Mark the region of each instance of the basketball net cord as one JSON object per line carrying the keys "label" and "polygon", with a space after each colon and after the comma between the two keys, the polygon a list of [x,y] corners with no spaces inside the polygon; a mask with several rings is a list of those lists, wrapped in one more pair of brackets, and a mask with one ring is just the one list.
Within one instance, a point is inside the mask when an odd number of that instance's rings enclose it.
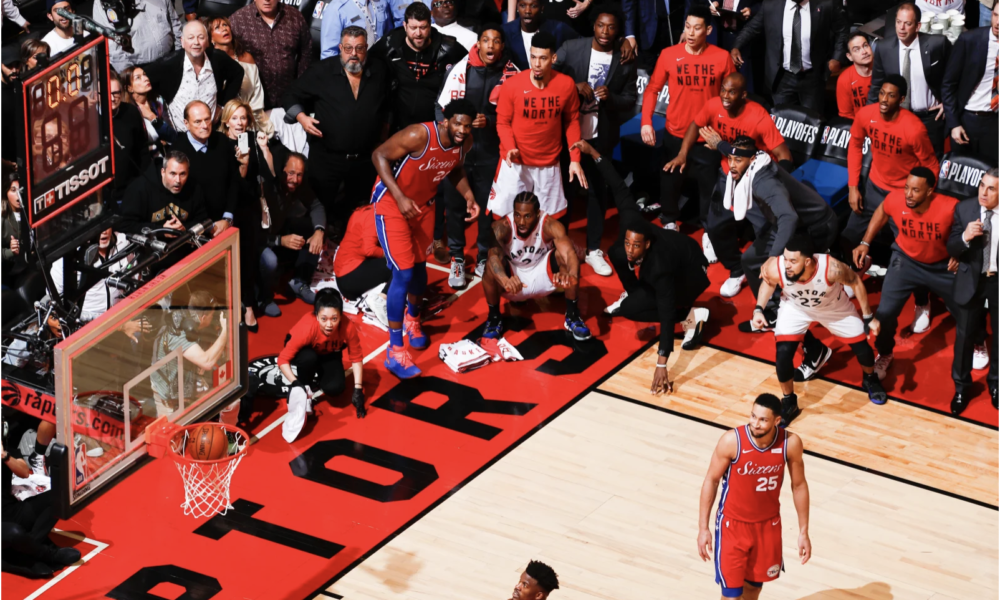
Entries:
{"label": "basketball net cord", "polygon": [[217,514],[225,515],[233,507],[230,502],[230,485],[233,474],[244,456],[249,440],[241,430],[224,428],[230,436],[229,455],[221,459],[204,461],[188,458],[185,454],[190,431],[186,429],[179,432],[171,441],[172,456],[183,480],[185,499],[181,506],[186,516],[190,515],[196,518],[211,517]]}

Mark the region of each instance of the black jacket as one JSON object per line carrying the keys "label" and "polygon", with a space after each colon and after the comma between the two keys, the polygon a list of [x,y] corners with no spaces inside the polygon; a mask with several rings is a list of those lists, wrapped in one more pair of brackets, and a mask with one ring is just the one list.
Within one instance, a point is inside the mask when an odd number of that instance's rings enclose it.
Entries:
{"label": "black jacket", "polygon": [[[205,153],[196,151],[190,140],[187,133],[180,134],[171,149],[185,153],[190,160],[189,182],[197,183],[205,195],[205,207],[209,217],[215,221],[223,219],[225,212],[235,217],[241,188],[238,164],[234,155],[234,147],[226,136],[220,132],[214,130],[208,140],[208,149]],[[251,139],[250,144],[256,144],[255,140]]]}
{"label": "black jacket", "polygon": [[[846,57],[848,28],[841,4],[832,0],[810,0],[810,58],[813,72],[825,80],[828,73],[828,61],[834,59],[846,66],[848,62]],[[754,38],[764,35],[766,44],[765,61],[765,78],[768,89],[773,91],[778,76],[783,69],[783,40],[782,29],[786,0],[764,0],[759,10],[750,20],[738,35],[734,43],[735,48],[746,49]]]}
{"label": "black jacket", "polygon": [[961,125],[961,119],[971,95],[979,84],[985,72],[990,32],[990,27],[980,27],[964,33],[957,39],[952,49],[941,85],[941,94],[936,96],[944,103],[948,131]]}
{"label": "black jacket", "polygon": [[[598,102],[598,115],[597,138],[600,152],[609,152],[619,143],[621,125],[630,118],[636,102],[637,94],[636,78],[637,80],[636,61],[622,65],[620,48],[622,40],[615,40],[611,61],[605,84],[610,94],[609,100]],[[576,84],[588,82],[593,37],[566,40],[557,53],[556,69],[572,78]]]}
{"label": "black jacket", "polygon": [[755,175],[752,188],[753,203],[746,217],[753,227],[758,238],[772,232],[774,236],[769,256],[780,256],[793,235],[798,231],[806,231],[823,250],[834,241],[838,220],[832,209],[815,190],[797,180],[773,162]]}
{"label": "black jacket", "polygon": [[[974,297],[979,284],[983,268],[984,236],[980,235],[972,240],[967,247],[962,237],[968,224],[981,219],[981,207],[977,198],[973,197],[960,202],[955,208],[952,228],[946,245],[950,255],[960,261],[958,269],[955,275],[953,287],[953,297],[957,304],[965,307]],[[991,234],[997,235],[998,231]]]}
{"label": "black jacket", "polygon": [[[184,50],[177,50],[151,63],[141,66],[149,78],[154,90],[169,104],[173,99],[179,88],[183,74],[183,67],[185,54]],[[217,88],[217,103],[220,107],[238,96],[245,74],[241,65],[226,54],[213,48],[208,48],[205,54],[211,64]]]}
{"label": "black jacket", "polygon": [[[509,51],[505,49],[502,57],[493,66],[472,66],[471,62],[467,62],[465,98],[475,105],[479,114],[483,114],[487,120],[487,125],[483,128],[473,130],[473,146],[465,160],[465,164],[472,166],[477,165],[491,164],[495,166],[498,162],[500,153],[499,148],[500,141],[497,132],[496,105],[490,101],[490,96],[500,84],[505,66],[510,59]],[[435,117],[438,121],[443,120],[443,107],[438,103],[435,108]],[[447,78],[442,80],[442,88]],[[438,97],[440,102],[440,91]]]}
{"label": "black jacket", "polygon": [[406,43],[406,36],[402,27],[398,27],[378,41],[371,49],[370,56],[382,59],[389,67],[392,79],[393,115],[393,129],[398,130],[412,124],[433,121],[435,117],[435,107],[437,96],[447,72],[467,54],[465,48],[460,45],[454,37],[443,34],[431,27],[431,41],[427,53],[432,57],[429,72],[418,79],[406,64],[403,47]]}
{"label": "black jacket", "polygon": [[616,244],[621,244],[627,230],[643,233],[652,243],[641,261],[638,280],[632,272],[617,274],[627,292],[641,285],[653,289],[660,326],[659,355],[668,357],[673,347],[673,334],[677,317],[677,309],[689,306],[710,284],[707,274],[708,263],[700,246],[695,240],[681,233],[656,227],[647,222],[635,202],[628,187],[617,172],[609,156],[595,164],[612,192],[620,219],[620,235]]}
{"label": "black jacket", "polygon": [[159,169],[152,165],[144,175],[134,179],[127,189],[121,206],[122,216],[121,232],[139,233],[145,227],[152,229],[159,228],[176,213],[179,218],[186,227],[203,222],[209,218],[203,193],[197,183],[190,179],[180,193],[176,195],[172,194],[163,186]]}
{"label": "black jacket", "polygon": [[[938,100],[943,99],[942,86],[951,50],[951,45],[946,36],[918,33],[923,73],[928,86]],[[871,84],[868,99],[868,104],[877,103],[878,94],[885,77],[890,74],[900,74],[899,39],[893,34],[879,42],[875,48]]]}
{"label": "black jacket", "polygon": [[112,198],[117,201],[121,201],[125,191],[133,179],[138,176],[148,167],[150,160],[148,136],[146,132],[144,120],[139,110],[133,105],[122,102],[116,114],[112,116],[114,135],[113,151],[115,167]]}

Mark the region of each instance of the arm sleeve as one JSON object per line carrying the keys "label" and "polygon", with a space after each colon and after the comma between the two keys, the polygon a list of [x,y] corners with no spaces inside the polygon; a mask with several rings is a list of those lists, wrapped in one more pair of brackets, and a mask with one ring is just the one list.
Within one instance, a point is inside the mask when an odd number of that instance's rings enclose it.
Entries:
{"label": "arm sleeve", "polygon": [[[571,146],[581,139],[581,132],[579,118],[579,110],[580,104],[579,97],[576,91],[575,85],[569,82],[570,93],[569,91],[566,108],[562,114],[562,120],[566,139],[567,147]],[[569,152],[571,162],[579,162],[581,158],[581,154],[579,150],[572,148]]]}
{"label": "arm sleeve", "polygon": [[290,338],[279,354],[277,361],[278,365],[287,365],[298,353],[303,348],[310,345],[312,336],[311,328],[298,324],[290,331]]}
{"label": "arm sleeve", "polygon": [[303,76],[293,80],[286,90],[282,100],[282,104],[288,116],[292,117],[292,124],[297,115],[302,112],[307,112],[311,110],[315,95],[311,86],[311,82],[316,81],[318,76],[317,68],[314,67],[307,70]]}
{"label": "arm sleeve", "polygon": [[850,64],[847,58],[847,39],[849,30],[845,14],[842,6],[840,2],[831,2],[834,11],[832,27],[833,29],[833,53],[831,58],[836,60],[842,65]]}
{"label": "arm sleeve", "polygon": [[848,186],[859,186],[862,165],[862,153],[864,142],[867,132],[860,122],[856,117],[850,131],[851,137],[848,149]]}
{"label": "arm sleeve", "polygon": [[347,338],[348,356],[352,363],[359,363],[363,362],[364,357],[357,328],[352,321],[348,320],[345,332]]}
{"label": "arm sleeve", "polygon": [[343,26],[337,6],[333,11],[329,5],[324,12],[321,27],[321,60],[334,56],[339,55],[339,44]]}
{"label": "arm sleeve", "polygon": [[516,143],[514,139],[512,124],[514,113],[514,104],[512,96],[513,83],[509,80],[505,84],[501,85],[499,99],[497,105],[497,132],[500,139],[501,155],[501,160],[504,160],[504,153],[516,148]]}
{"label": "arm sleeve", "polygon": [[15,3],[11,0],[3,0],[3,15],[18,25],[18,26],[23,28],[27,21],[24,19]]}
{"label": "arm sleeve", "polygon": [[694,118],[694,123],[700,128],[705,127],[709,124],[710,116],[710,112],[709,108],[708,103],[705,103],[697,113]]}
{"label": "arm sleeve", "polygon": [[966,39],[963,35],[958,38],[948,61],[948,65],[945,70],[941,88],[942,94],[941,101],[945,108],[946,126],[946,135],[950,135],[951,130],[961,125],[960,120],[965,107],[959,106],[957,97],[958,89],[963,73],[966,56]]}
{"label": "arm sleeve", "polygon": [[661,52],[643,94],[641,126],[652,125],[652,117],[655,107],[657,98],[663,88],[668,82],[667,60],[669,59],[666,52]]}
{"label": "arm sleeve", "polygon": [[222,57],[220,67],[224,70],[223,73],[225,78],[223,90],[219,94],[218,106],[223,106],[229,101],[238,97],[245,73],[241,65],[236,61],[221,52],[215,52],[213,58]]}
{"label": "arm sleeve", "polygon": [[758,123],[758,131],[768,150],[772,151],[786,141],[776,126],[773,120],[766,112]]}

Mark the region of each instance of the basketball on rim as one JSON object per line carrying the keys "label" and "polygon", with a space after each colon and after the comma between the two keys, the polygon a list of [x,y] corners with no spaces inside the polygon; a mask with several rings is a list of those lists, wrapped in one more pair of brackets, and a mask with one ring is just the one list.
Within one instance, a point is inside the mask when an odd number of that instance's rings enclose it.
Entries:
{"label": "basketball on rim", "polygon": [[191,431],[186,446],[186,453],[189,458],[196,460],[216,460],[225,457],[228,451],[228,440],[225,429],[216,425],[204,424]]}

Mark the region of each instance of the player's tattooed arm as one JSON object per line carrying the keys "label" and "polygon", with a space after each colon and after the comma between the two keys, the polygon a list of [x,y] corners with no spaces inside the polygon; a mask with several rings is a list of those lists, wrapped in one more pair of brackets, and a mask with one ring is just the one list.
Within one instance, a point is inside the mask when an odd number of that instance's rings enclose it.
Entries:
{"label": "player's tattooed arm", "polygon": [[831,257],[829,259],[828,276],[831,283],[840,283],[846,287],[850,287],[853,291],[855,296],[858,300],[860,305],[863,317],[867,318],[871,316],[871,309],[869,303],[865,286],[859,274],[844,263]]}
{"label": "player's tattooed arm", "polygon": [[[555,245],[557,254],[562,257],[562,264],[561,275],[571,275],[574,277],[579,277],[579,257],[572,241],[569,237],[563,224],[553,218],[546,218],[543,224],[543,240],[552,240]],[[570,282],[562,282],[561,283],[567,284]]]}
{"label": "player's tattooed arm", "polygon": [[770,257],[761,268],[761,283],[757,297],[757,301],[751,321],[755,327],[762,328],[766,326],[767,320],[762,310],[757,310],[766,306],[780,282],[780,277],[777,257]]}
{"label": "player's tattooed arm", "polygon": [[508,278],[504,266],[502,245],[508,242],[511,238],[512,233],[510,224],[508,220],[505,218],[494,222],[492,227],[494,235],[491,238],[491,243],[488,253],[487,266],[497,280],[501,284]]}

